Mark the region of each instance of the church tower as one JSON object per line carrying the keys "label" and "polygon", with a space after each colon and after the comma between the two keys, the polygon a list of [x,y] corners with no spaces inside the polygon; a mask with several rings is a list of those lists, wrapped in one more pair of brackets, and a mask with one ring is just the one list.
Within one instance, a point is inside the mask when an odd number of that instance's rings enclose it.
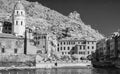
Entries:
{"label": "church tower", "polygon": [[25,15],[25,10],[23,4],[22,5],[21,1],[19,1],[15,4],[13,14],[13,20],[12,33],[16,35],[17,36],[23,36],[24,38],[25,30],[25,25],[26,23],[25,18],[26,20]]}

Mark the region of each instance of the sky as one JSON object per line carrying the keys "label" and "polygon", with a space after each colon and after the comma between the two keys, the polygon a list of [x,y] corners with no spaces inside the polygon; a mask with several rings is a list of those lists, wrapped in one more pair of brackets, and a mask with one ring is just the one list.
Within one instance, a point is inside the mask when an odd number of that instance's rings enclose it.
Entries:
{"label": "sky", "polygon": [[77,11],[79,13],[80,13],[81,18],[83,22],[87,25],[91,25],[92,28],[98,30],[98,31],[106,36],[108,36],[112,33],[119,30],[117,29],[120,29],[120,1],[118,0],[27,0],[30,1],[35,2],[37,1],[43,5],[59,12],[63,14],[64,15],[68,16],[70,12]]}

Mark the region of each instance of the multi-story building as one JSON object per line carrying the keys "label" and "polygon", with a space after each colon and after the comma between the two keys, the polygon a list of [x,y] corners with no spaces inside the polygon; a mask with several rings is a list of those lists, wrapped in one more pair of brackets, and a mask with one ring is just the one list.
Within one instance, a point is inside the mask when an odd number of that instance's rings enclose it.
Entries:
{"label": "multi-story building", "polygon": [[120,34],[118,37],[118,53],[119,51],[118,56],[120,59]]}
{"label": "multi-story building", "polygon": [[[21,2],[19,1],[15,4],[13,13],[12,16],[13,14],[12,18],[13,18],[12,22],[5,21],[0,23],[0,54],[6,54],[6,55],[10,54],[14,55],[15,54],[25,54],[24,45],[24,36],[25,28],[24,30],[25,26],[25,22],[24,24],[25,18],[24,20],[25,12],[24,8]],[[14,33],[17,33],[17,35],[14,35]],[[15,23],[16,21],[17,23],[17,24]]]}
{"label": "multi-story building", "polygon": [[97,57],[101,60],[106,60],[107,52],[107,39],[105,38],[100,40],[99,40],[96,45],[97,49],[96,47],[96,52],[98,56]]}
{"label": "multi-story building", "polygon": [[48,34],[46,33],[39,33],[35,32],[33,36],[34,36],[34,41],[35,41],[34,45],[45,52],[46,52],[48,48],[47,49],[48,43],[47,44],[48,37],[47,39]]}
{"label": "multi-story building", "polygon": [[118,32],[114,32],[111,38],[110,39],[110,58],[114,58],[114,59],[118,57],[118,37],[119,33]]}
{"label": "multi-story building", "polygon": [[91,41],[83,40],[68,38],[64,39],[62,39],[58,41],[58,45],[57,52],[60,54],[58,55],[65,56],[70,56],[74,54],[75,56],[76,54],[76,58],[79,60],[81,60],[81,57],[86,58],[88,57],[86,56],[93,54],[91,53],[95,52],[96,48],[96,41]]}
{"label": "multi-story building", "polygon": [[0,54],[4,54],[6,55],[13,54],[11,55],[18,54],[24,54],[24,38],[17,37],[11,34],[0,33]]}

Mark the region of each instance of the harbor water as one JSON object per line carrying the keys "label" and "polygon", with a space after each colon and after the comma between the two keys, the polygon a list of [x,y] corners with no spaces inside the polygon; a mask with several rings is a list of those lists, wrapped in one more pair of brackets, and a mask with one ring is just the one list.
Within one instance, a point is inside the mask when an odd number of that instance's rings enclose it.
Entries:
{"label": "harbor water", "polygon": [[96,68],[88,69],[74,68],[62,68],[58,69],[39,69],[25,70],[2,70],[1,69],[0,74],[120,74],[120,69],[110,68],[102,69],[104,68]]}

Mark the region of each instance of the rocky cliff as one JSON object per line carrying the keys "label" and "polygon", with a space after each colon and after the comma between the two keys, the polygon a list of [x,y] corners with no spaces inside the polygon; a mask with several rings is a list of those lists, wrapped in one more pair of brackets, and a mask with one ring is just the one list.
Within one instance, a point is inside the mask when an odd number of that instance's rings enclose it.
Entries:
{"label": "rocky cliff", "polygon": [[[90,25],[85,25],[82,21],[80,17],[80,14],[75,11],[71,12],[68,16],[65,16],[58,12],[49,8],[44,6],[41,4],[37,2],[30,2],[25,0],[21,0],[25,7],[26,12],[27,16],[26,14],[27,26],[28,26],[32,28],[38,27],[42,32],[42,30],[46,31],[44,30],[51,32],[56,35],[57,35],[57,38],[71,37],[75,37],[85,39],[91,39],[98,40],[104,38],[104,36],[97,31],[98,30],[92,29]],[[11,19],[11,16],[13,11],[14,5],[16,2],[16,0],[0,0],[0,19],[3,21],[7,19]]]}

